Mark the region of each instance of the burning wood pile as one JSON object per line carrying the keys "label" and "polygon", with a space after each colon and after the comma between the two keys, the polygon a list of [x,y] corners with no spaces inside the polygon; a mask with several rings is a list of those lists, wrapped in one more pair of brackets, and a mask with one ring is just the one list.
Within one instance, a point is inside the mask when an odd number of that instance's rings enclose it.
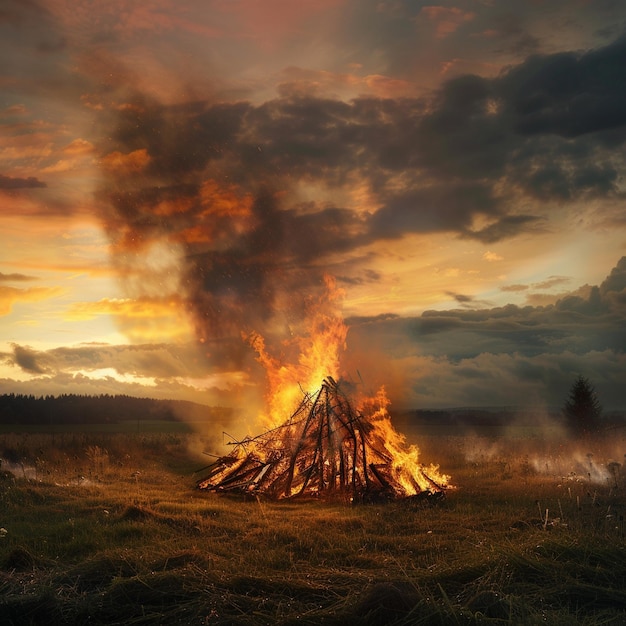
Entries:
{"label": "burning wood pile", "polygon": [[309,497],[355,501],[374,501],[400,498],[442,495],[446,488],[447,477],[438,475],[435,465],[427,470],[417,462],[417,450],[402,450],[399,445],[404,440],[391,426],[387,413],[379,411],[367,416],[355,410],[337,382],[328,376],[316,394],[307,394],[298,408],[284,424],[257,436],[234,442],[235,450],[203,469],[208,473],[197,484],[198,488],[221,493],[257,494],[273,499]]}

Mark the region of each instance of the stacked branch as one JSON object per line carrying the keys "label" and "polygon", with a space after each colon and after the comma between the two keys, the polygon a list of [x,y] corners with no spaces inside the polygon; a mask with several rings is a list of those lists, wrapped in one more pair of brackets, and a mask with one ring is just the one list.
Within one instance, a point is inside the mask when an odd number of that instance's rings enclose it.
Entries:
{"label": "stacked branch", "polygon": [[[407,493],[406,481],[400,482],[391,453],[380,436],[375,433],[372,423],[354,409],[338,384],[330,377],[324,380],[320,390],[313,396],[306,395],[297,411],[283,425],[255,437],[236,442],[231,454],[221,457],[206,469],[208,473],[197,484],[199,488],[216,492],[255,493],[275,499],[311,496],[352,500],[382,500],[422,493],[417,479],[413,476],[411,493]],[[422,472],[429,485],[428,493],[442,492],[443,488],[432,481]]]}

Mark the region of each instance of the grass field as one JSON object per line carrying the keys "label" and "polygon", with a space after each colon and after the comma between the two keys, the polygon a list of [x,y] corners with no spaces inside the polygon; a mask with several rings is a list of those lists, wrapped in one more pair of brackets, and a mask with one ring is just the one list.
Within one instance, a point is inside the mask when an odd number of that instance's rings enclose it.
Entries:
{"label": "grass field", "polygon": [[3,460],[0,487],[0,624],[8,624],[447,624],[626,624],[626,474],[623,466],[626,444],[621,433],[608,440],[575,447],[541,437],[500,440],[482,437],[423,436],[419,442],[426,463],[437,462],[455,486],[437,506],[407,504],[363,505],[232,500],[195,490],[194,470],[208,462],[197,436],[187,433],[39,433],[0,434],[0,456]]}

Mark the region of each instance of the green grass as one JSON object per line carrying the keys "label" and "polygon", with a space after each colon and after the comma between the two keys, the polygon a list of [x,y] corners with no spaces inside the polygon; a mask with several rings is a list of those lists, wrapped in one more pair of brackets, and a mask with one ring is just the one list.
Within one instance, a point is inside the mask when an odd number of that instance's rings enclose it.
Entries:
{"label": "green grass", "polygon": [[607,473],[609,462],[622,462],[626,445],[620,440],[575,449],[540,439],[505,441],[428,436],[421,442],[426,462],[437,461],[456,487],[440,505],[420,506],[397,502],[385,505],[355,506],[317,502],[271,502],[221,497],[194,490],[194,470],[206,463],[206,457],[190,451],[202,448],[194,435],[177,433],[127,434],[88,433],[0,435],[1,470],[12,469],[0,481],[0,558],[0,624],[369,624],[538,624],[626,624],[626,475],[621,466]]}

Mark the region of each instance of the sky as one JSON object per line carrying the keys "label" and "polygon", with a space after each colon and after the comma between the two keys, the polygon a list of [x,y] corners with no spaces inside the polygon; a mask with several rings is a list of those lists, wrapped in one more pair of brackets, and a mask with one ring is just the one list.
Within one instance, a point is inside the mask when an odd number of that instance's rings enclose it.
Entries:
{"label": "sky", "polygon": [[605,410],[626,409],[626,187],[626,5],[619,0],[465,0],[435,3],[405,0],[1,0],[0,21],[0,393],[57,394],[119,394],[191,400],[211,405],[252,407],[263,394],[264,376],[248,337],[261,336],[277,362],[289,367],[298,338],[310,333],[320,306],[347,324],[340,375],[373,390],[384,384],[393,409],[485,406],[560,407],[577,375],[590,379]]}

